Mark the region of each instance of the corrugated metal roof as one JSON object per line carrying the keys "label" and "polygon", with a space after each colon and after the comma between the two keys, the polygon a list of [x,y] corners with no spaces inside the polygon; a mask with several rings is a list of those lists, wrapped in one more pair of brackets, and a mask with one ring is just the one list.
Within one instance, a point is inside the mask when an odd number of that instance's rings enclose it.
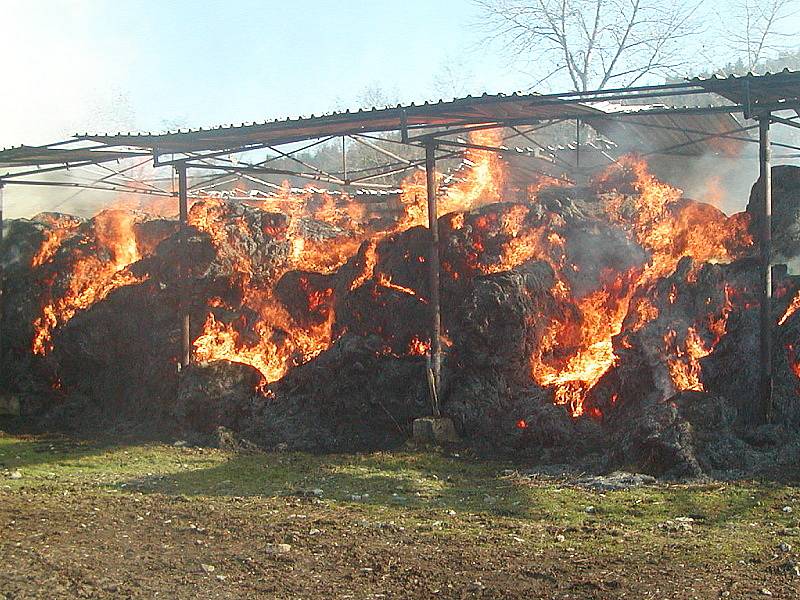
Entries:
{"label": "corrugated metal roof", "polygon": [[[485,95],[423,104],[340,112],[323,115],[233,126],[172,132],[154,135],[147,133],[91,134],[77,135],[79,139],[90,140],[116,146],[129,146],[149,148],[162,153],[228,149],[260,144],[276,145],[328,136],[399,130],[404,124],[408,127],[442,127],[515,120],[547,120],[563,117],[565,110],[555,105],[533,106],[532,102],[538,95],[514,93],[510,95]],[[569,113],[576,115],[590,115],[600,111],[588,105],[577,104],[570,106]]]}
{"label": "corrugated metal roof", "polygon": [[98,163],[122,159],[134,156],[141,156],[143,153],[82,149],[68,149],[27,146],[16,147],[0,150],[0,167],[21,167],[26,166],[30,167],[61,164],[92,163]]}
{"label": "corrugated metal roof", "polygon": [[594,126],[619,145],[631,150],[658,151],[694,155],[710,151],[733,154],[746,137],[744,133],[715,140],[711,137],[737,129],[738,122],[727,107],[650,107],[636,110],[610,111],[605,100],[627,100],[632,89],[648,98],[695,92],[712,92],[734,103],[756,109],[760,105],[800,106],[800,73],[786,70],[775,74],[697,78],[679,84],[587,92],[572,92],[560,94],[488,94],[432,103],[340,112],[322,115],[206,129],[169,132],[155,135],[149,133],[87,134],[76,136],[78,140],[100,142],[107,150],[75,150],[35,147],[24,147],[0,152],[0,166],[33,166],[91,161],[100,162],[131,156],[136,154],[108,151],[112,148],[130,147],[162,154],[190,152],[234,151],[266,145],[277,145],[312,139],[361,133],[391,131],[409,127],[413,133],[428,128],[497,123],[505,125],[551,120],[580,118]]}
{"label": "corrugated metal roof", "polygon": [[[329,136],[397,130],[403,127],[452,127],[480,123],[547,120],[581,117],[599,127],[614,140],[624,140],[633,149],[658,148],[670,148],[686,141],[693,144],[669,151],[692,155],[707,152],[709,144],[703,138],[735,129],[738,123],[723,107],[667,107],[614,111],[614,119],[601,120],[593,118],[609,111],[602,97],[581,101],[587,92],[549,95],[525,94],[468,96],[450,101],[342,112],[235,126],[168,132],[154,135],[149,133],[87,134],[77,137],[114,146],[129,146],[151,149],[163,154],[196,151],[214,151],[261,145],[276,145]],[[743,106],[749,98],[754,105],[800,102],[800,72],[786,71],[775,74],[698,78],[680,84],[640,88],[664,95],[676,95],[700,88]],[[728,139],[722,146],[712,141],[713,149],[728,153],[736,152],[737,140]],[[677,117],[681,120],[682,132],[676,121]],[[659,124],[666,128],[657,134]],[[625,120],[624,126],[616,123]],[[708,114],[717,111],[724,114]]]}
{"label": "corrugated metal roof", "polygon": [[762,105],[798,102],[800,98],[800,72],[785,69],[781,72],[760,74],[749,73],[741,76],[731,75],[724,77],[713,76],[709,78],[692,78],[690,82],[719,95],[737,104],[744,105]]}

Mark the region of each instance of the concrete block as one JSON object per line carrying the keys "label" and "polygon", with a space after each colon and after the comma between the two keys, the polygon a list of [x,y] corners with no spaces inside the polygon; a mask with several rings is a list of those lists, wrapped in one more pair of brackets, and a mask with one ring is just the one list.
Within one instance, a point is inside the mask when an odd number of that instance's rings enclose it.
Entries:
{"label": "concrete block", "polygon": [[413,423],[413,438],[415,442],[422,444],[443,444],[458,443],[460,440],[457,434],[452,420],[448,417],[432,417],[417,418]]}

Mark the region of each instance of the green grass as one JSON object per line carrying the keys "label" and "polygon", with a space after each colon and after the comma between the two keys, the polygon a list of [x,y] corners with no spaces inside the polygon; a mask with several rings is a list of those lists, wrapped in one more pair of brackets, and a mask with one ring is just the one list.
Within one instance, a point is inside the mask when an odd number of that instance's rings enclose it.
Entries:
{"label": "green grass", "polygon": [[[83,442],[62,438],[23,438],[0,434],[0,490],[55,494],[67,489],[88,494],[157,494],[186,497],[190,502],[243,497],[268,502],[321,492],[319,502],[358,515],[444,535],[480,541],[487,522],[509,528],[507,544],[533,538],[550,540],[561,532],[576,551],[622,555],[633,547],[643,551],[702,555],[704,560],[736,560],[764,551],[776,531],[799,535],[800,489],[774,483],[746,482],[697,485],[664,485],[604,493],[587,490],[563,481],[520,477],[516,465],[437,451],[404,451],[341,455],[313,455],[298,453],[261,453],[240,455],[212,449],[182,448],[159,444],[110,444]],[[664,529],[664,522],[681,517],[695,518],[692,534],[683,536]],[[792,513],[782,511],[783,506],[793,506]],[[10,477],[17,470],[22,478]]]}

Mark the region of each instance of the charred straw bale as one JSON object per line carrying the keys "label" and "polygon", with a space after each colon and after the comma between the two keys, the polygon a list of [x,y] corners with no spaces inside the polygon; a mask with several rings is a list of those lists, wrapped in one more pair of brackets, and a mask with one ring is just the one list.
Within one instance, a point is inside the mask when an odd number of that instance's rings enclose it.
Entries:
{"label": "charred straw bale", "polygon": [[242,431],[251,425],[255,403],[256,389],[261,379],[261,375],[255,368],[243,364],[220,360],[204,364],[194,364],[180,373],[177,398],[172,415],[179,430],[183,436],[199,443],[209,443],[219,426],[236,431]]}
{"label": "charred straw bale", "polygon": [[298,367],[271,387],[271,397],[265,401],[250,427],[244,432],[246,437],[266,447],[285,445],[291,448],[315,451],[348,451],[392,447],[401,444],[409,437],[413,420],[430,413],[423,358],[399,358],[383,354],[383,341],[379,337],[346,335],[312,362]]}
{"label": "charred straw bale", "polygon": [[735,408],[724,399],[704,392],[684,391],[664,402],[652,393],[634,409],[627,420],[617,422],[611,433],[613,444],[611,465],[618,468],[626,468],[670,479],[687,479],[710,476],[724,476],[732,471],[740,472],[748,466],[748,445],[735,435],[732,428],[736,417]]}

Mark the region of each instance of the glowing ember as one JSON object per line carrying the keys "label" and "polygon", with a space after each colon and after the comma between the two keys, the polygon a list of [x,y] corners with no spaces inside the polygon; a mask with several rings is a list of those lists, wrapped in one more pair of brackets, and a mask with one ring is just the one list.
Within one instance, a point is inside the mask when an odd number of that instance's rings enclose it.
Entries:
{"label": "glowing ember", "polygon": [[796,350],[792,344],[788,344],[786,348],[787,348],[787,356],[790,368],[796,377],[800,378],[800,359],[798,358]]}
{"label": "glowing ember", "polygon": [[[411,288],[398,285],[392,282],[391,277],[383,273],[380,273],[377,278],[378,285],[406,294],[414,296],[418,296],[417,292]],[[424,302],[424,299],[420,298],[420,300]]]}
{"label": "glowing ember", "polygon": [[430,343],[421,340],[416,336],[411,339],[407,352],[407,355],[412,356],[424,356],[428,354],[430,350]]}

